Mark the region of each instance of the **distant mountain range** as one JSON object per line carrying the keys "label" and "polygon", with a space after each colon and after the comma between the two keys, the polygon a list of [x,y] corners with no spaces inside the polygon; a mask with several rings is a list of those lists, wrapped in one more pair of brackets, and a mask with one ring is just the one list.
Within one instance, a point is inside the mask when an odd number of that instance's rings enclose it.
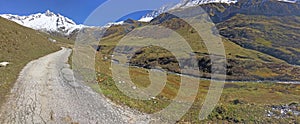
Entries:
{"label": "distant mountain range", "polygon": [[[159,9],[147,14],[140,19],[138,20],[144,22],[149,22],[156,17],[163,13],[173,10],[183,8],[193,7],[196,6],[210,4],[214,3],[217,4],[217,3],[222,4],[233,5],[241,3],[255,3],[255,0],[219,0],[182,0],[181,2],[174,5],[165,5],[160,8]],[[276,1],[288,3],[300,3],[300,0],[262,0],[262,2],[272,1]],[[256,0],[256,2],[259,2],[261,0]]]}
{"label": "distant mountain range", "polygon": [[[199,9],[204,9],[214,23],[224,42],[223,42],[226,49],[227,65],[227,80],[280,80],[284,81],[293,80],[300,80],[297,75],[300,75],[298,66],[294,65],[300,65],[300,12],[300,6],[297,2],[272,0],[240,0],[235,3],[210,3],[186,7],[187,6],[181,6],[175,11],[179,13],[185,13],[184,18],[193,19],[202,17],[201,13],[197,13]],[[131,32],[139,32],[136,37],[143,38],[152,38],[156,40],[160,38],[168,38],[172,39],[173,37],[163,32],[158,31],[150,33],[142,27],[146,25],[161,26],[175,31],[185,38],[192,47],[195,47],[195,53],[199,58],[199,70],[208,74],[203,77],[209,78],[211,63],[207,53],[204,49],[205,45],[195,43],[201,39],[190,25],[182,19],[169,13],[162,12],[172,11],[171,7],[165,6],[160,10],[154,14],[153,19],[148,18],[150,22],[126,21],[123,25],[112,26],[106,31],[103,39],[98,48],[101,52],[108,51],[104,56],[110,55],[115,46],[108,45],[116,43],[125,36],[133,36],[128,34]],[[166,51],[160,50],[157,47],[149,48],[148,47],[136,53],[136,56],[131,59],[130,65],[146,68],[150,68],[161,67],[168,71],[180,73],[174,57],[170,54],[158,54],[154,52],[167,53]]]}
{"label": "distant mountain range", "polygon": [[167,12],[171,10],[182,8],[186,8],[200,5],[212,3],[221,3],[232,4],[237,2],[237,0],[182,0],[182,1],[174,5],[165,5],[160,8],[159,9],[147,14],[147,15],[144,16],[138,21],[149,22],[156,17],[161,14]]}
{"label": "distant mountain range", "polygon": [[[283,15],[287,13],[287,12],[292,13],[295,15],[300,15],[299,8],[299,3],[296,7],[289,4],[298,4],[300,0],[182,0],[181,2],[176,4],[170,5],[165,5],[155,11],[147,14],[137,21],[146,22],[150,22],[161,14],[172,10],[185,8],[197,6],[202,5],[204,9],[206,9],[208,13],[213,14],[211,17],[215,22],[219,22],[227,19],[231,16],[238,13],[263,13],[273,15],[271,14],[278,15]],[[40,13],[34,14],[27,16],[23,16],[8,14],[4,14],[0,15],[2,17],[15,22],[21,25],[37,30],[46,32],[51,34],[67,36],[73,35],[77,33],[80,29],[90,27],[83,25],[79,25],[70,19],[62,15],[53,13],[49,9],[44,13]],[[270,11],[275,12],[271,9],[279,6],[277,5],[273,6],[272,1],[277,3],[282,2],[281,8],[286,5],[286,9],[292,9],[289,11],[279,11],[278,13],[267,13]],[[110,23],[103,27],[106,28],[112,25],[121,25],[125,22],[123,21],[120,22]],[[215,4],[222,4],[220,6],[227,10],[221,12],[215,7]],[[265,5],[264,2],[269,2],[270,5]],[[285,12],[284,14],[280,12]]]}

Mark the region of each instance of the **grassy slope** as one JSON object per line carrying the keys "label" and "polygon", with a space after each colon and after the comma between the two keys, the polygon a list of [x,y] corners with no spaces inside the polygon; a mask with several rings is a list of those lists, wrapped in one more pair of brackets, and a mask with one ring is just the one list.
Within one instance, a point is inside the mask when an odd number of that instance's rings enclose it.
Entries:
{"label": "grassy slope", "polygon": [[[200,81],[199,90],[194,104],[191,108],[181,120],[181,122],[204,123],[211,122],[215,123],[216,122],[222,123],[227,122],[235,122],[252,123],[256,122],[263,123],[284,123],[293,122],[293,119],[300,119],[298,116],[298,118],[278,119],[266,117],[266,110],[272,109],[268,106],[277,105],[282,105],[300,101],[300,85],[290,85],[267,83],[269,82],[261,83],[226,83],[223,93],[217,107],[225,110],[221,113],[216,110],[214,110],[207,120],[201,121],[198,120],[198,115],[203,103],[208,90],[209,82],[207,81]],[[116,86],[111,76],[109,60],[102,60],[98,58],[97,62],[98,78],[98,84],[94,84],[92,87],[97,91],[98,91],[118,104],[125,105],[143,112],[149,113],[153,113],[163,109],[171,103],[171,101],[177,94],[180,84],[180,77],[173,75],[168,75],[167,85],[159,95],[155,99],[147,100],[139,100],[133,99],[123,94]],[[146,70],[138,68],[130,68],[130,74],[133,82],[139,87],[147,87],[150,83],[148,76],[149,73]],[[234,104],[233,100],[240,100],[241,104]]]}
{"label": "grassy slope", "polygon": [[[182,119],[181,122],[203,123],[212,122],[218,122],[222,123],[227,122],[241,122],[245,123],[249,122],[272,123],[282,123],[293,122],[292,119],[300,119],[300,118],[276,119],[266,117],[266,111],[271,109],[269,106],[275,105],[288,104],[292,102],[300,101],[300,85],[290,85],[266,83],[228,83],[226,84],[220,100],[217,107],[225,110],[221,113],[216,110],[214,110],[207,120],[202,121],[198,121],[198,115],[203,103],[208,90],[209,82],[207,81],[200,81],[199,90],[194,104]],[[99,60],[99,65],[98,84],[93,85],[93,88],[100,92],[118,104],[125,105],[143,112],[149,113],[153,113],[163,109],[170,104],[172,99],[176,96],[180,85],[180,77],[173,75],[168,75],[167,85],[155,99],[147,100],[139,100],[133,99],[123,94],[116,86],[109,72],[110,62]],[[143,69],[135,68],[130,68],[130,74],[133,82],[139,87],[147,87],[150,83],[148,76],[148,72]],[[238,100],[243,103],[237,104],[233,103],[234,100]]]}
{"label": "grassy slope", "polygon": [[[217,108],[222,108],[225,110],[221,113],[216,110],[209,116],[207,120],[201,121],[198,120],[198,115],[200,111],[208,90],[209,82],[205,81],[200,81],[199,89],[198,94],[194,103],[190,110],[186,114],[181,120],[181,122],[201,123],[214,122],[212,123],[218,122],[222,123],[229,122],[239,122],[248,123],[252,122],[269,123],[280,123],[294,122],[293,119],[300,119],[299,117],[293,117],[286,119],[280,119],[270,118],[266,117],[266,110],[272,109],[268,106],[275,105],[288,104],[292,102],[298,102],[300,92],[300,86],[294,85],[283,85],[268,83],[259,84],[257,83],[227,83],[222,94],[221,99],[218,103]],[[171,103],[171,99],[175,97],[178,91],[180,79],[178,76],[172,75],[168,75],[167,85],[159,95],[155,99],[147,100],[139,100],[133,99],[123,94],[115,85],[115,83],[110,76],[103,74],[99,74],[99,85],[93,85],[95,89],[99,86],[101,90],[97,90],[115,102],[122,105],[126,105],[137,110],[148,113],[153,113],[163,109]],[[147,77],[148,73],[141,69],[131,68],[131,76],[133,81],[137,86],[141,87],[145,87],[149,85],[149,80]],[[242,101],[242,103],[238,104],[233,103],[234,100]]]}
{"label": "grassy slope", "polygon": [[4,103],[4,98],[6,94],[7,94],[17,78],[19,73],[24,66],[30,61],[38,58],[53,52],[60,50],[60,46],[62,46],[70,42],[64,39],[51,37],[59,42],[53,43],[48,40],[50,36],[44,33],[39,32],[19,25],[15,23],[2,18],[0,18],[0,53],[1,51],[0,58],[0,62],[7,61],[12,63],[6,67],[0,67],[0,100],[0,106],[3,101]]}
{"label": "grassy slope", "polygon": [[[198,114],[201,108],[201,105],[205,97],[210,82],[205,81],[201,81],[199,92],[195,103],[187,114],[182,118],[182,122],[202,123],[213,122],[217,122],[221,123],[232,122],[283,123],[293,122],[298,119],[299,121],[299,117],[293,117],[286,119],[267,118],[265,110],[269,110],[271,105],[287,104],[294,101],[300,101],[300,87],[297,85],[286,85],[267,83],[231,83],[227,83],[218,106],[206,121],[198,121]],[[117,32],[110,35],[101,40],[100,44],[101,48],[100,52],[98,52],[96,60],[98,75],[98,84],[92,86],[97,89],[99,85],[102,90],[98,90],[118,104],[126,105],[144,112],[151,113],[158,111],[167,106],[177,93],[180,82],[180,78],[173,75],[169,75],[167,85],[157,98],[157,99],[147,101],[132,99],[125,95],[117,89],[111,76],[110,67],[110,55],[115,45],[124,35],[124,33]],[[244,48],[224,37],[223,41],[226,51],[227,59],[237,63],[233,67],[234,73],[240,74],[241,73],[246,75],[233,75],[233,79],[239,76],[244,78],[252,76],[269,77],[269,79],[276,77],[280,78],[280,76],[284,77],[295,76],[298,71],[283,60],[274,57],[259,51]],[[130,70],[132,81],[138,85],[136,86],[145,87],[150,83],[147,77],[148,73],[144,69],[132,68]],[[148,58],[171,57],[171,53],[153,47],[157,50],[145,49],[143,54],[140,54],[140,58],[136,58],[136,60],[142,59],[143,61]],[[192,34],[190,28],[178,28],[176,31],[186,37],[191,46],[202,46],[195,44],[193,41],[200,39]],[[265,46],[271,46],[270,41],[264,39],[264,37],[258,37],[256,40]],[[197,52],[205,55],[206,51],[205,48],[201,47]],[[235,99],[243,102],[240,104],[232,104]],[[163,51],[165,54],[156,54],[156,52],[161,53]],[[217,109],[225,110],[220,113]],[[106,56],[109,60],[103,60]],[[111,27],[114,28],[121,28],[120,26],[118,27]],[[272,24],[272,20],[268,23]],[[295,79],[299,79],[296,76]]]}
{"label": "grassy slope", "polygon": [[[228,75],[228,80],[299,80],[300,73],[297,72],[298,68],[292,66],[283,60],[276,58],[278,56],[273,56],[263,52],[249,49],[243,47],[238,44],[231,41],[231,39],[223,38],[223,42],[226,51]],[[130,61],[135,65],[143,65],[149,67],[161,66],[163,68],[170,71],[178,72],[178,63],[170,60],[174,59],[173,55],[165,50],[154,47],[155,48],[146,48],[141,50],[142,54],[137,55]],[[197,41],[202,41],[198,35],[192,31],[191,27],[188,26],[183,22],[177,19],[171,19],[171,20],[164,22],[160,25],[167,27],[174,30],[179,34],[184,37],[192,48],[197,54],[197,57],[200,61],[201,59],[208,60],[207,58],[208,52],[203,42],[194,42]],[[100,43],[101,49],[100,53],[108,57],[112,52],[116,44],[123,38],[125,34],[121,26],[116,26],[111,28],[111,30],[117,30],[116,32],[109,35],[103,39],[102,39]],[[154,33],[142,34],[148,37],[155,37],[159,35],[161,42],[166,42],[169,40],[175,41],[179,38],[174,36],[171,34],[169,38],[167,33],[157,31]],[[169,64],[156,64],[161,62],[154,60],[157,58],[167,58],[165,62]],[[256,37],[265,44],[272,44],[268,41],[264,41],[262,37]],[[209,70],[209,63],[204,63],[202,68]],[[145,38],[143,39],[146,43],[148,40],[159,40],[157,39]],[[138,32],[143,33],[143,28],[137,28]],[[172,51],[178,51],[182,49],[180,46],[179,48]],[[207,73],[204,69],[202,73]],[[224,32],[225,29],[219,29]],[[208,73],[203,77],[207,77]],[[142,39],[136,38],[140,41]]]}
{"label": "grassy slope", "polygon": [[217,25],[220,31],[221,35],[227,38],[245,48],[256,50],[283,60],[291,64],[300,64],[299,59],[300,59],[299,54],[299,49],[300,45],[299,41],[300,35],[300,17],[294,16],[284,16],[286,17],[272,16],[270,17],[253,15],[249,16],[243,15],[238,15],[234,17]]}

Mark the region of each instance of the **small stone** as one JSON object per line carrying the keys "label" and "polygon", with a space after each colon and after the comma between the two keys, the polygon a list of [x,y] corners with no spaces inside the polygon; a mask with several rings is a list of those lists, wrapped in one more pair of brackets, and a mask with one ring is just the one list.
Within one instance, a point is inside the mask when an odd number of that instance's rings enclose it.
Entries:
{"label": "small stone", "polygon": [[135,86],[132,87],[134,90],[138,88]]}

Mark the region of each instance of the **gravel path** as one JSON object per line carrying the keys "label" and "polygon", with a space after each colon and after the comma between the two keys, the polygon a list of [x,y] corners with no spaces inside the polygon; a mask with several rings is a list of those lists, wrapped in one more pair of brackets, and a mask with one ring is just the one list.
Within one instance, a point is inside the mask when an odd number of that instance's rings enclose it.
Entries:
{"label": "gravel path", "polygon": [[113,104],[100,94],[95,93],[92,89],[79,82],[73,82],[73,73],[68,64],[66,64],[71,51],[70,49],[62,48],[62,50],[33,61],[26,65],[26,66],[22,71],[6,103],[0,108],[0,124],[25,124],[30,123],[41,124],[45,123],[56,124],[66,123],[97,124],[109,124],[132,123],[149,123],[150,119],[148,115],[145,115],[127,108],[120,107]]}

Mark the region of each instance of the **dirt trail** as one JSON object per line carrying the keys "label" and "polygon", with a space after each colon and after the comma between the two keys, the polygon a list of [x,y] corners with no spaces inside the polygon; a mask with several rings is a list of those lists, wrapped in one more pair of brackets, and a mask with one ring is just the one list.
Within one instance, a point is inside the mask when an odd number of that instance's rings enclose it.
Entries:
{"label": "dirt trail", "polygon": [[26,65],[26,66],[22,71],[6,103],[0,108],[0,123],[3,124],[48,123],[68,123],[97,124],[95,123],[104,124],[137,123],[149,123],[149,116],[138,113],[127,108],[118,107],[114,105],[101,95],[96,93],[90,88],[79,82],[73,82],[73,72],[66,63],[71,52],[71,49],[62,48],[62,50],[33,61]]}

